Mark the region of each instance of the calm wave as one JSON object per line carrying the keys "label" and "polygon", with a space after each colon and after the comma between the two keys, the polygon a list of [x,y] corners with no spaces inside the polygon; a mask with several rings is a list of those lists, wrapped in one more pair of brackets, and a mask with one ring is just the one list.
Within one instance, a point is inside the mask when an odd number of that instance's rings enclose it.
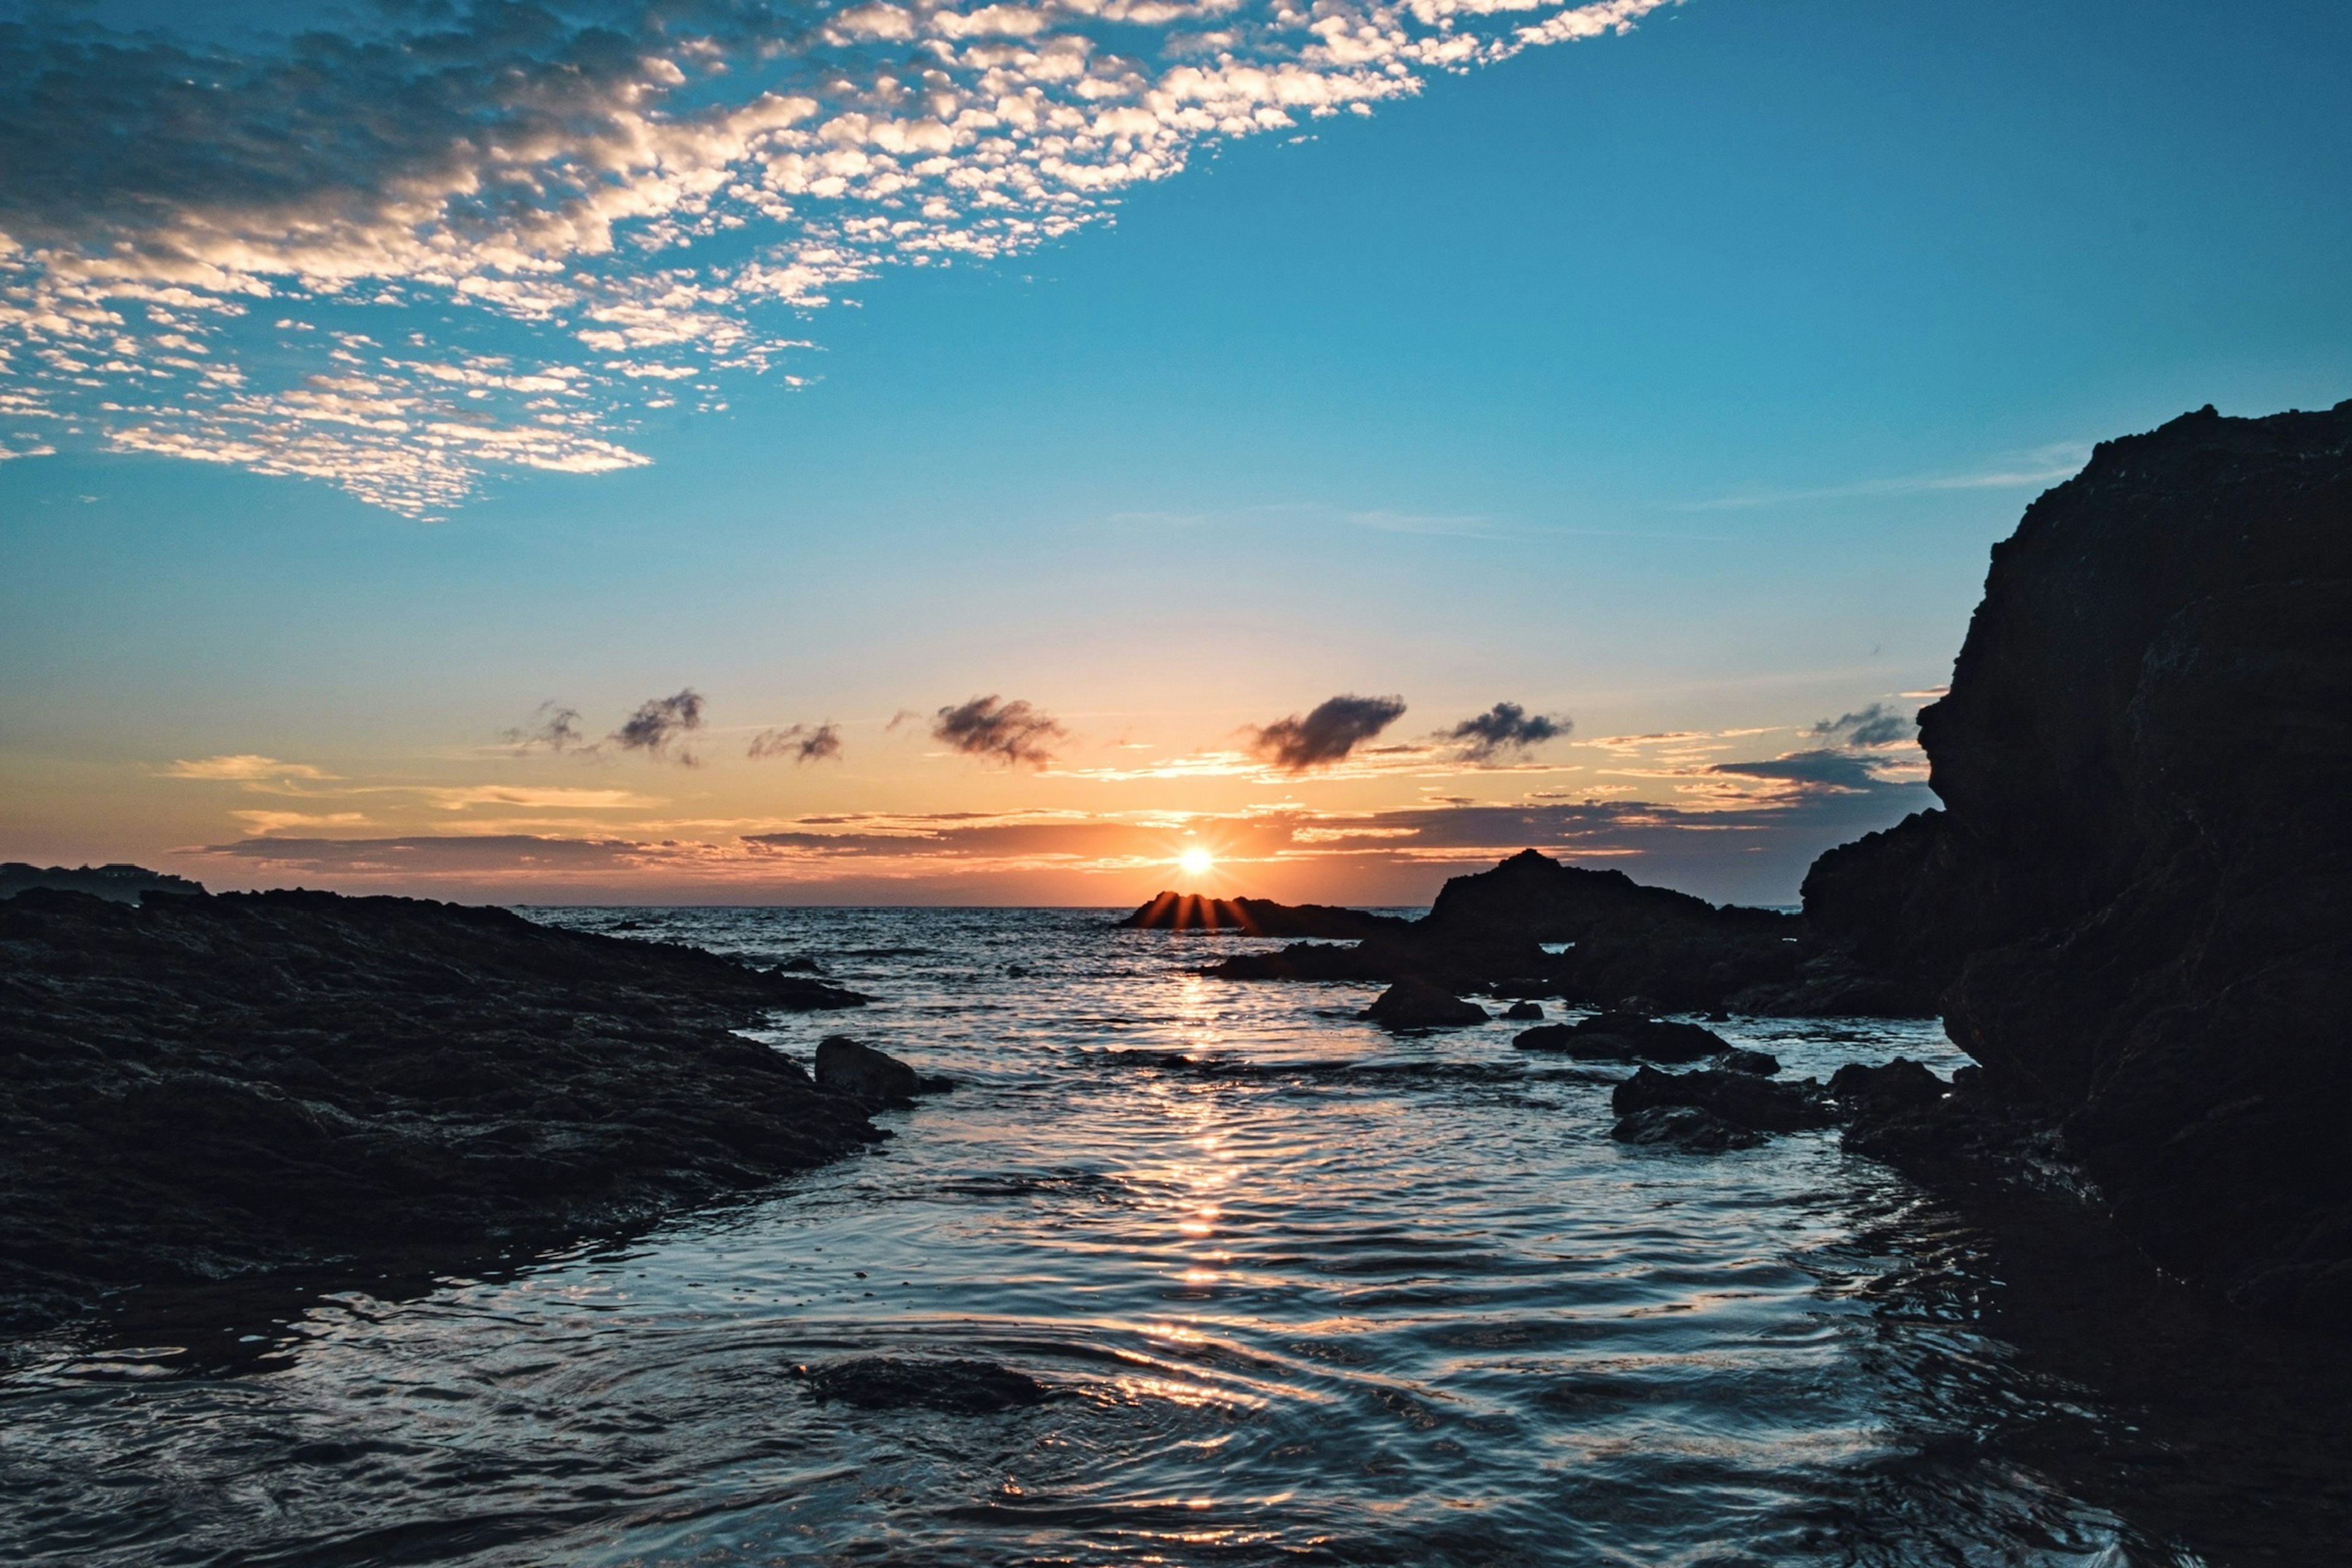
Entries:
{"label": "calm wave", "polygon": [[[859,1015],[791,1017],[760,1037],[797,1058],[844,1027],[961,1087],[886,1121],[892,1141],[754,1202],[471,1279],[326,1280],[140,1302],[79,1343],[16,1346],[6,1383],[0,1534],[13,1560],[44,1563],[1084,1563],[2109,1564],[2330,1561],[2352,1501],[2341,1356],[2330,1346],[2253,1330],[2173,1293],[2060,1206],[2011,1202],[1998,1232],[1813,1133],[1712,1159],[1612,1143],[1607,1071],[1527,1058],[1504,1025],[1398,1040],[1353,1019],[1372,988],[1231,984],[1190,972],[1238,942],[1111,931],[1100,910],[534,910],[553,922],[699,943],[769,961],[804,954],[881,1001]],[[982,1416],[817,1403],[795,1369],[867,1354],[980,1357],[1031,1373],[1059,1391],[1047,1404]],[[1796,1077],[1905,1053],[1947,1071],[1961,1060],[1932,1023],[1740,1020],[1721,1032],[1777,1053]]]}

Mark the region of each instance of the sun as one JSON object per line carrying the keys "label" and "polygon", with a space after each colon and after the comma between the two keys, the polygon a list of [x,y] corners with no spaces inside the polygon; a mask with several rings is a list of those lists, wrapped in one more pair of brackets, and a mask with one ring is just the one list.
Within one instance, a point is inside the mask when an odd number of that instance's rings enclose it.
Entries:
{"label": "sun", "polygon": [[1215,858],[1209,849],[1196,846],[1184,849],[1177,858],[1177,864],[1185,874],[1196,877],[1206,874],[1215,864]]}

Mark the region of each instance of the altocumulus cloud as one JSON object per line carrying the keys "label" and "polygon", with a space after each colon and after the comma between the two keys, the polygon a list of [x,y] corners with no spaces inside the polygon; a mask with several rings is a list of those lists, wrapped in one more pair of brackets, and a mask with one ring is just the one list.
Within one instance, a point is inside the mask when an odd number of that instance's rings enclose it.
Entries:
{"label": "altocumulus cloud", "polygon": [[1456,724],[1444,733],[1444,738],[1458,745],[1466,759],[1480,763],[1524,755],[1538,745],[1570,733],[1572,723],[1568,718],[1528,713],[1518,704],[1502,700],[1487,711]]}
{"label": "altocumulus cloud", "polygon": [[516,467],[594,474],[645,463],[627,434],[644,408],[723,408],[727,377],[784,371],[797,318],[882,266],[1009,258],[1100,218],[1126,189],[1179,173],[1200,146],[1414,95],[1431,74],[1498,62],[1529,47],[1623,31],[1670,0],[1046,0],[1032,5],[835,0],[782,9],[751,0],[614,0],[564,10],[460,3],[340,8],[273,47],[240,22],[229,42],[162,30],[116,31],[58,5],[0,30],[0,452],[37,454],[74,430],[111,447],[325,479],[377,506],[425,516],[463,501],[488,472]]}
{"label": "altocumulus cloud", "polygon": [[932,737],[962,754],[1000,759],[1008,766],[1024,764],[1042,769],[1053,762],[1052,743],[1067,737],[1061,724],[1024,700],[1003,701],[992,694],[939,710],[930,727]]}
{"label": "altocumulus cloud", "polygon": [[1372,739],[1405,711],[1405,702],[1397,696],[1366,697],[1344,694],[1328,699],[1303,716],[1294,715],[1250,731],[1249,750],[1253,755],[1283,770],[1297,773],[1335,764],[1345,760],[1358,746]]}
{"label": "altocumulus cloud", "polygon": [[824,760],[840,760],[845,748],[837,724],[828,722],[817,725],[795,724],[784,728],[765,730],[755,735],[747,747],[747,756],[755,761],[787,756],[797,764]]}
{"label": "altocumulus cloud", "polygon": [[639,706],[608,739],[623,750],[641,752],[656,758],[674,759],[686,767],[698,766],[698,759],[683,746],[683,738],[702,728],[704,699],[689,687],[670,697],[649,700]]}

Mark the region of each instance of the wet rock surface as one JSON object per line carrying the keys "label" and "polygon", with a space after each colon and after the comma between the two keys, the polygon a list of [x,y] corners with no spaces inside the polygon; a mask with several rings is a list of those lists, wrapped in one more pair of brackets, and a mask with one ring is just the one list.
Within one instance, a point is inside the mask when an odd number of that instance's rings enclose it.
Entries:
{"label": "wet rock surface", "polygon": [[831,1036],[820,1042],[814,1055],[814,1078],[817,1085],[863,1100],[885,1103],[903,1103],[935,1088],[945,1087],[944,1080],[927,1080],[912,1066],[846,1036]]}
{"label": "wet rock surface", "polygon": [[1522,1032],[1514,1041],[1520,1050],[1562,1053],[1580,1059],[1686,1063],[1711,1058],[1731,1050],[1729,1042],[1705,1026],[1685,1022],[1653,1018],[1622,1010],[1607,1010],[1571,1024],[1547,1025]]}
{"label": "wet rock surface", "polygon": [[1685,1104],[1658,1104],[1636,1110],[1620,1119],[1610,1133],[1614,1141],[1643,1145],[1665,1145],[1692,1153],[1712,1153],[1755,1147],[1765,1142],[1764,1133],[1737,1126],[1702,1107]]}
{"label": "wet rock surface", "polygon": [[500,910],[305,892],[147,897],[136,907],[77,893],[34,890],[0,902],[0,1314],[27,1323],[74,1311],[102,1290],[144,1283],[210,1279],[402,1250],[503,1250],[541,1245],[759,1185],[843,1153],[877,1136],[856,1100],[823,1090],[778,1052],[730,1033],[774,1011],[856,1006],[856,994],[682,947],[552,930]]}
{"label": "wet rock surface", "polygon": [[1394,1031],[1461,1026],[1485,1022],[1489,1016],[1483,1006],[1461,999],[1444,987],[1416,976],[1407,976],[1392,984],[1364,1012],[1361,1016]]}
{"label": "wet rock surface", "polygon": [[794,1369],[814,1398],[870,1410],[917,1408],[966,1415],[995,1414],[1041,1404],[1055,1395],[1052,1387],[1024,1373],[981,1360],[874,1355],[848,1358]]}

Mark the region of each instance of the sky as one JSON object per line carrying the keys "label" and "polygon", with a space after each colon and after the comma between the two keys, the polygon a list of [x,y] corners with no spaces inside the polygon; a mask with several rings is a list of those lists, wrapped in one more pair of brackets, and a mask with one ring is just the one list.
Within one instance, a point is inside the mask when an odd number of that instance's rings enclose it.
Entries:
{"label": "sky", "polygon": [[295,884],[507,902],[1135,903],[1159,889],[1401,906],[1525,846],[1726,900],[1790,903],[1814,854],[1932,803],[1910,718],[1948,679],[1993,544],[2093,447],[2206,404],[2247,416],[2352,397],[2352,8],[2325,4],[1887,4],[1853,0],[960,3],[237,4],[0,4],[0,858],[149,864],[225,888]]}

